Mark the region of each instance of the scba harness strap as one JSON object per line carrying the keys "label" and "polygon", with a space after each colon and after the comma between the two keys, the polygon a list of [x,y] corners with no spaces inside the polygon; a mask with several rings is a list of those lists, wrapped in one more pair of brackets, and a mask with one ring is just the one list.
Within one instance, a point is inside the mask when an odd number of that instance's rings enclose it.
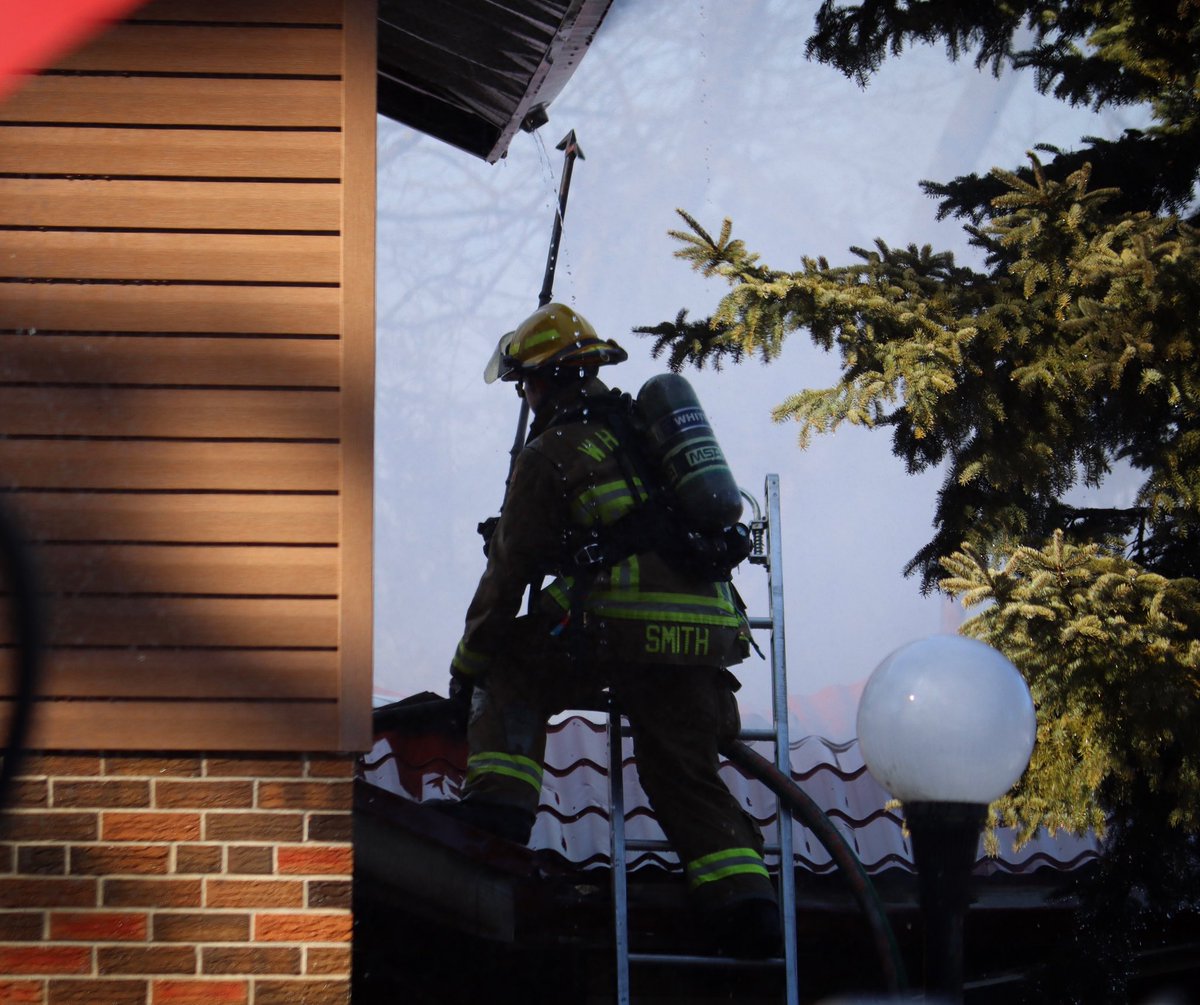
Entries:
{"label": "scba harness strap", "polygon": [[694,579],[710,582],[729,582],[734,569],[751,554],[752,544],[748,528],[740,523],[717,532],[703,533],[684,529],[669,506],[658,500],[651,499],[611,525],[583,532],[588,539],[570,554],[566,566],[567,574],[581,576],[599,573],[633,555],[655,551],[674,568]]}
{"label": "scba harness strap", "polygon": [[[579,578],[595,575],[633,555],[654,551],[679,571],[694,579],[713,582],[730,580],[733,569],[751,554],[752,544],[748,528],[740,522],[715,532],[690,529],[661,479],[646,458],[643,446],[645,430],[631,395],[614,390],[587,409],[587,417],[597,417],[611,428],[621,448],[615,455],[634,507],[611,523],[579,530],[581,541],[569,550],[564,571]],[[576,421],[582,413],[563,416],[561,421]]]}
{"label": "scba harness strap", "polygon": [[[738,624],[745,609],[731,583],[732,570],[749,555],[752,545],[748,529],[742,523],[707,534],[690,528],[671,502],[671,493],[646,458],[643,446],[644,429],[631,396],[614,389],[605,397],[591,400],[587,408],[557,417],[552,426],[585,418],[601,423],[605,430],[601,437],[620,468],[621,480],[589,489],[580,499],[572,501],[582,519],[589,513],[595,518],[590,526],[580,526],[558,570],[568,581],[564,617],[552,632],[556,637],[566,632],[570,650],[578,652],[588,599],[604,576],[636,560],[636,556],[653,552],[688,579],[711,584],[715,596],[701,601],[702,611],[696,609],[697,597],[655,598],[671,607],[670,601],[686,602],[689,618],[712,619],[714,624]],[[650,598],[637,596],[630,603],[644,606]],[[672,610],[663,615],[673,619]]]}

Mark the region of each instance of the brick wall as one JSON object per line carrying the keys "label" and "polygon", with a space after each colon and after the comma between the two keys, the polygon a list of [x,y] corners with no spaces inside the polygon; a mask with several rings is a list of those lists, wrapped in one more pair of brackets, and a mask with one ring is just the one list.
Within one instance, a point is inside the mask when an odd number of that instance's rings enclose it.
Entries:
{"label": "brick wall", "polygon": [[218,756],[46,754],[27,759],[11,804],[0,816],[0,1005],[329,1005],[350,999],[351,755]]}

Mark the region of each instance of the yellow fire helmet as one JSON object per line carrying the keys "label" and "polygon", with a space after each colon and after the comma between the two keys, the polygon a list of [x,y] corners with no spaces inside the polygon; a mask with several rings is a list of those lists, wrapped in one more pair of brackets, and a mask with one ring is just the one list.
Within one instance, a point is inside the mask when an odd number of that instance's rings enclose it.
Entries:
{"label": "yellow fire helmet", "polygon": [[590,323],[571,308],[558,303],[552,303],[537,309],[514,330],[502,336],[484,372],[485,382],[491,383],[498,379],[512,381],[543,369],[577,366],[586,367],[620,363],[629,356],[614,340],[601,340]]}

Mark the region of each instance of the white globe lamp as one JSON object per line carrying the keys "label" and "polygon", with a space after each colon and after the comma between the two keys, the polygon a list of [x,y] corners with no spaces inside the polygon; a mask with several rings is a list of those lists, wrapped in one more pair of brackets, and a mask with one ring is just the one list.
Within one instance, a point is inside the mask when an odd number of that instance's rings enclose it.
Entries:
{"label": "white globe lamp", "polygon": [[873,672],[861,696],[857,718],[858,739],[868,768],[882,786],[903,802],[929,801],[989,804],[1006,793],[1025,771],[1033,748],[1036,729],[1034,708],[1026,683],[1012,663],[995,649],[977,640],[955,635],[938,635],[912,642],[889,654]]}
{"label": "white globe lamp", "polygon": [[989,804],[1006,793],[1027,768],[1036,735],[1035,711],[1027,685],[1014,665],[993,647],[959,635],[939,635],[912,642],[891,653],[874,669],[860,700],[857,719],[858,741],[868,769],[880,784],[903,803],[917,871],[925,926],[925,984],[927,991],[953,1003],[963,1000],[963,921],[969,900],[968,882]]}

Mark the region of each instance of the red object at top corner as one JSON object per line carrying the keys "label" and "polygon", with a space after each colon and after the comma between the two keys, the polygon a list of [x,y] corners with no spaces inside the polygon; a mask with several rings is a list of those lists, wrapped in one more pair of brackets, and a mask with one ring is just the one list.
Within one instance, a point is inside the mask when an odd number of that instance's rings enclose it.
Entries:
{"label": "red object at top corner", "polygon": [[145,0],[0,0],[0,102],[20,86],[25,77],[48,66],[82,44],[113,21],[122,17]]}

